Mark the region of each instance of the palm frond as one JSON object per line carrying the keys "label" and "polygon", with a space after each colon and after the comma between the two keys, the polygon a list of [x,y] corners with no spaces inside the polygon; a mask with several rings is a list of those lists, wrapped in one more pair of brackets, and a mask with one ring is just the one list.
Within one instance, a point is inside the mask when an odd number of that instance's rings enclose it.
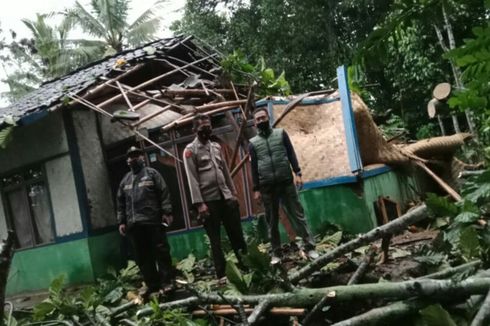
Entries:
{"label": "palm frond", "polygon": [[156,14],[156,10],[157,11],[161,9],[163,4],[169,1],[167,0],[160,0],[158,1],[157,1],[140,15],[139,17],[135,19],[133,23],[128,26],[128,31],[130,31],[135,28],[139,25],[144,23],[154,18]]}
{"label": "palm frond", "polygon": [[82,30],[93,36],[106,39],[106,27],[95,17],[91,14],[76,0],[74,8],[68,9],[65,13],[65,20],[64,24],[71,26],[76,25],[81,26]]}
{"label": "palm frond", "polygon": [[154,35],[158,32],[161,24],[161,18],[156,17],[147,21],[136,26],[132,29],[127,31],[126,37],[127,43],[131,46],[138,46],[144,43],[146,43],[154,39],[155,37]]}

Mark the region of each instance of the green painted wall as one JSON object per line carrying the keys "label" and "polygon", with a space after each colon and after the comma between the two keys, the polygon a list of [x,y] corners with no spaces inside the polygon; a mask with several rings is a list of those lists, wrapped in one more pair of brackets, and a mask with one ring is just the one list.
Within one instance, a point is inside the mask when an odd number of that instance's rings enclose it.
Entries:
{"label": "green painted wall", "polygon": [[87,239],[92,267],[95,277],[99,277],[106,274],[109,266],[119,269],[124,265],[121,258],[121,237],[117,231],[113,231],[105,234],[91,237]]}
{"label": "green painted wall", "polygon": [[93,281],[93,271],[88,248],[87,239],[82,239],[53,245],[48,245],[32,249],[17,251],[14,255],[7,284],[7,295],[15,294],[23,292],[27,292],[46,288],[54,278],[62,274],[66,274],[66,281],[71,284],[84,283]]}
{"label": "green painted wall", "polygon": [[15,252],[11,267],[7,284],[7,295],[46,289],[54,278],[65,273],[67,284],[80,284],[92,282],[97,278],[106,274],[110,265],[116,268],[122,267],[120,245],[121,241],[118,233],[114,231],[101,235],[88,238],[44,246]]}

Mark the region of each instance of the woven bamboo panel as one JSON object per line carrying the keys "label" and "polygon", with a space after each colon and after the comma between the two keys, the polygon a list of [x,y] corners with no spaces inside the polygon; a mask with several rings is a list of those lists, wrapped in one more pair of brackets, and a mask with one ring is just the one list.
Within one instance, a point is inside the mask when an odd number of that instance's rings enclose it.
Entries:
{"label": "woven bamboo panel", "polygon": [[[316,105],[298,106],[285,117],[277,127],[285,129],[288,133],[294,146],[302,171],[304,181],[311,181],[351,174],[348,158],[346,141],[341,106],[340,102]],[[285,107],[284,105],[274,105],[274,117],[276,118],[281,115]]]}

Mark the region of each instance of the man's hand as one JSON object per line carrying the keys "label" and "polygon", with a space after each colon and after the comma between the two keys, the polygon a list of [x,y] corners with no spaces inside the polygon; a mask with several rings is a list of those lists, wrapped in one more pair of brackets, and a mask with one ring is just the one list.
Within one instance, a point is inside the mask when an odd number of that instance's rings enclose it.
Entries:
{"label": "man's hand", "polygon": [[303,185],[302,176],[300,175],[296,175],[295,178],[295,182],[296,186],[298,189],[302,189],[304,184]]}
{"label": "man's hand", "polygon": [[199,215],[203,215],[204,216],[208,214],[209,214],[209,210],[207,205],[204,203],[202,203],[198,205],[198,211]]}
{"label": "man's hand", "polygon": [[261,195],[260,191],[255,191],[254,194],[254,199],[257,201],[261,201]]}
{"label": "man's hand", "polygon": [[162,218],[162,222],[164,225],[165,223],[167,227],[171,225],[173,222],[173,215],[169,214],[163,214]]}
{"label": "man's hand", "polygon": [[122,236],[126,236],[126,224],[120,224],[119,227],[119,232]]}

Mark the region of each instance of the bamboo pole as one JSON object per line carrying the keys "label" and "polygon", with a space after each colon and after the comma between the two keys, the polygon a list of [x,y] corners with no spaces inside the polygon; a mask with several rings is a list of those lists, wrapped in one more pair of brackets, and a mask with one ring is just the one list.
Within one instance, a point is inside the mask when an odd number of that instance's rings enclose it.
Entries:
{"label": "bamboo pole", "polygon": [[[269,313],[271,315],[296,316],[300,316],[304,314],[305,310],[304,308],[298,308],[280,307],[270,308]],[[193,311],[191,315],[198,316],[206,316],[210,314],[226,316],[227,315],[236,315],[237,313],[234,308],[220,308],[215,310],[206,310],[202,309]],[[245,307],[245,312],[250,315],[254,309]]]}
{"label": "bamboo pole", "polygon": [[118,88],[123,96],[123,97],[127,104],[129,108],[129,111],[134,111],[134,109],[132,104],[127,96],[126,92],[123,89],[119,81],[117,81],[115,82]]}
{"label": "bamboo pole", "polygon": [[[255,83],[249,89],[246,104],[244,110],[240,104],[240,106],[242,113],[242,121],[240,126],[237,132],[237,136],[235,141],[235,145],[232,154],[230,162],[230,170],[233,170],[233,166],[234,166],[244,131],[247,124],[247,117],[246,113],[250,107],[253,107],[254,91]],[[235,95],[238,100],[238,94],[235,93]],[[245,140],[245,146],[247,143]],[[232,86],[234,90],[234,86],[232,85]]]}
{"label": "bamboo pole", "polygon": [[134,128],[147,121],[167,111],[172,107],[171,105],[167,105],[167,106],[150,114],[149,114],[142,118],[138,121],[130,125],[133,129]]}
{"label": "bamboo pole", "polygon": [[[190,68],[193,68],[201,72],[205,73],[209,76],[215,78],[217,78],[217,75],[210,72],[202,68],[195,65],[191,65]],[[184,64],[189,64],[189,62],[187,62],[181,59],[174,57],[173,56],[165,55],[166,58],[176,61],[179,63]],[[164,59],[152,59],[158,61],[163,61],[165,62],[173,65],[173,64]]]}
{"label": "bamboo pole", "polygon": [[[123,84],[120,85],[127,90],[125,91],[138,97],[146,98],[150,103],[152,101],[157,102],[166,105],[170,105],[180,110],[180,112],[185,111],[183,112],[187,111],[187,109],[179,105],[163,99],[160,99],[161,95],[157,97],[156,95],[152,96],[149,96],[141,92],[137,92],[133,91],[130,90],[131,87],[127,85]],[[117,88],[113,85],[108,85],[114,88]]]}
{"label": "bamboo pole", "polygon": [[102,90],[109,84],[119,80],[136,71],[137,71],[143,67],[144,65],[145,64],[141,63],[135,66],[131,69],[119,75],[114,78],[110,79],[103,83],[90,90],[87,91],[83,97],[85,98],[89,95],[91,96],[101,91]]}
{"label": "bamboo pole", "polygon": [[[214,56],[216,56],[216,54],[212,54],[212,55],[197,60],[190,64],[182,66],[177,69],[175,69],[146,81],[136,86],[130,88],[131,91],[135,91],[152,84],[166,77],[182,70],[183,69],[187,68],[189,65],[204,61],[209,59]],[[100,107],[103,107],[114,102],[115,101],[121,98],[122,94],[119,94],[99,104]]]}
{"label": "bamboo pole", "polygon": [[439,184],[454,200],[458,201],[462,200],[462,197],[453,189],[445,182],[438,176],[433,172],[423,163],[419,161],[415,161],[415,164],[421,168]]}

